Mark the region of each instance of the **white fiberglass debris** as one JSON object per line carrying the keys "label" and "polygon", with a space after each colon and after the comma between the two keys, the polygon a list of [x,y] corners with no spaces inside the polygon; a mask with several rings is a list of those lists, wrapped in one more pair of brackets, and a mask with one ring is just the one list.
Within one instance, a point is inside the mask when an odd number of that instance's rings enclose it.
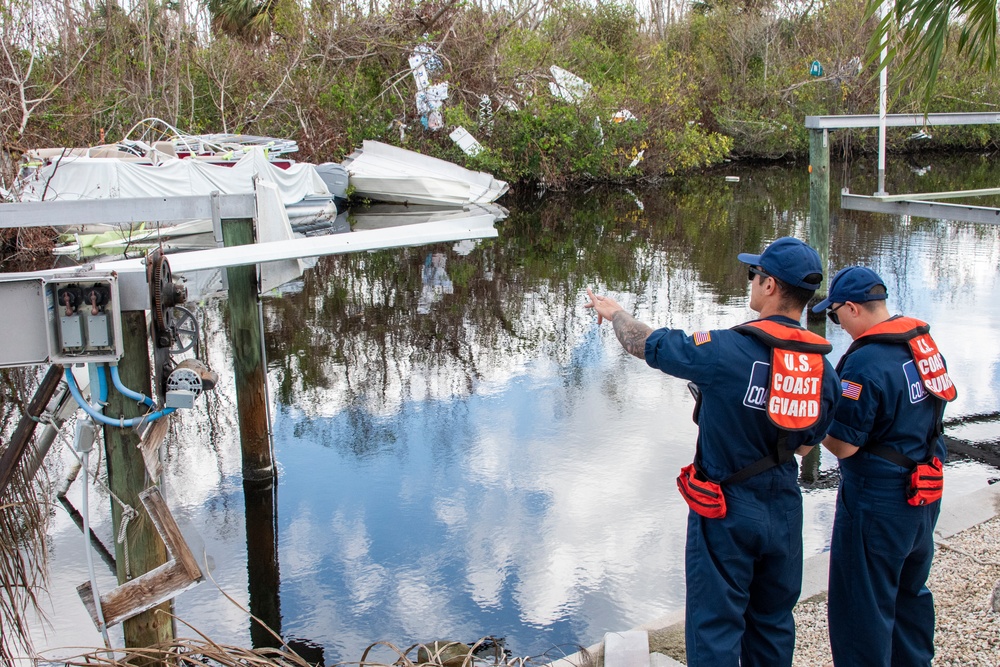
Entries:
{"label": "white fiberglass debris", "polygon": [[452,131],[449,136],[467,155],[474,157],[480,153],[483,149],[482,145],[463,127],[459,126]]}
{"label": "white fiberglass debris", "polygon": [[589,95],[592,88],[590,84],[571,72],[554,65],[551,65],[550,70],[553,77],[554,81],[549,83],[550,90],[553,95],[570,103],[578,104]]}
{"label": "white fiberglass debris", "polygon": [[604,142],[604,137],[603,128],[601,122],[600,117],[595,117],[593,124],[594,129],[598,132],[598,145],[602,146]]}
{"label": "white fiberglass debris", "polygon": [[430,79],[422,56],[414,54],[409,57],[409,62],[418,92],[424,90],[430,86]]}

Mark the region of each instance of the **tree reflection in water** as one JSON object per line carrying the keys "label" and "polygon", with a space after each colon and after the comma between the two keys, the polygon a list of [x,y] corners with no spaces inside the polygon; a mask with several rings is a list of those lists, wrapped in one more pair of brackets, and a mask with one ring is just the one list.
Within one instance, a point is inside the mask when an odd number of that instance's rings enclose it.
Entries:
{"label": "tree reflection in water", "polygon": [[[253,585],[271,589],[262,598],[286,634],[323,647],[326,660],[358,660],[362,649],[380,638],[400,644],[438,639],[474,640],[486,634],[507,635],[515,652],[523,655],[566,643],[590,644],[604,632],[642,624],[681,606],[684,510],[672,486],[679,466],[691,459],[695,432],[684,382],[664,379],[622,353],[582,306],[587,285],[611,293],[653,326],[726,327],[748,317],[746,272],[734,257],[782,235],[808,236],[808,174],[804,165],[742,168],[680,179],[656,188],[604,189],[507,198],[497,240],[322,258],[301,280],[301,288],[264,298],[264,321],[279,468],[274,539],[281,562],[255,569]],[[1000,365],[989,343],[973,354],[965,341],[992,335],[1000,246],[996,229],[833,210],[831,264],[873,263],[889,281],[894,308],[931,320],[952,368],[977,388],[962,395],[953,416],[995,410],[1000,381],[987,370]],[[200,312],[208,361],[224,378],[204,409],[185,413],[173,428],[166,461],[173,502],[202,532],[219,566],[217,577],[230,593],[246,586],[247,529],[239,467],[235,404],[226,376],[229,351],[220,301],[209,301]],[[935,157],[933,169],[898,167],[889,186],[896,192],[988,187],[1000,172],[989,160],[964,158],[950,163]],[[221,641],[249,642],[248,629],[206,586],[179,598],[178,614]],[[832,514],[832,496],[807,497],[807,552],[825,549]],[[842,170],[855,193],[873,191],[875,174],[859,163]],[[960,330],[937,314],[957,308],[969,314]],[[830,330],[836,357],[847,347],[842,331]],[[55,543],[80,537],[61,527]]]}

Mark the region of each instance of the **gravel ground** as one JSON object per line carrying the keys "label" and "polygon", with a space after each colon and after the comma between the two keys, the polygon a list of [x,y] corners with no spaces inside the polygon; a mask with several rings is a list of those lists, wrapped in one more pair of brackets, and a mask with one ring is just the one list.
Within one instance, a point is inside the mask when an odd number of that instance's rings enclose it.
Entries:
{"label": "gravel ground", "polygon": [[[935,667],[997,667],[1000,663],[1000,582],[1000,517],[996,517],[938,543],[929,581],[935,600],[937,618],[935,640],[936,652]],[[797,646],[793,664],[797,667],[812,667],[831,664],[826,615],[826,594],[801,602],[796,609]]]}

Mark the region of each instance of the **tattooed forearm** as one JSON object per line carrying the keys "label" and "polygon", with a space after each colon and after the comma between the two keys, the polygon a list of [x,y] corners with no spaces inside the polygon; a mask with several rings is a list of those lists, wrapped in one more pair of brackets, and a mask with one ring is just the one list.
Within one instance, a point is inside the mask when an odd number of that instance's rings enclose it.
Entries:
{"label": "tattooed forearm", "polygon": [[644,352],[646,339],[652,332],[652,328],[636,319],[624,310],[619,310],[612,317],[613,328],[620,343],[628,353],[641,359],[645,358]]}

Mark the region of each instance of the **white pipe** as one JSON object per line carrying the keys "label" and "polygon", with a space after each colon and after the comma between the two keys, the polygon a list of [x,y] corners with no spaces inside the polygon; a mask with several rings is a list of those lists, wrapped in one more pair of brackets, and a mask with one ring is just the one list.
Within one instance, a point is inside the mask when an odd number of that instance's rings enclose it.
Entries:
{"label": "white pipe", "polygon": [[[886,139],[887,89],[887,70],[885,66],[885,62],[887,55],[887,32],[883,29],[881,37],[880,68],[879,78],[880,82],[879,93],[879,128],[878,151],[878,189],[875,196],[885,196],[887,193],[885,189],[885,173],[886,163],[885,159]],[[888,1],[881,3],[879,10],[879,18],[880,24],[884,21],[888,11]]]}
{"label": "white pipe", "polygon": [[96,575],[93,561],[92,546],[90,542],[89,511],[89,496],[88,469],[90,448],[81,451],[82,461],[83,488],[82,495],[82,510],[83,532],[88,570],[93,598],[99,626],[106,648],[111,649],[111,644],[104,618],[100,595],[96,579]]}

